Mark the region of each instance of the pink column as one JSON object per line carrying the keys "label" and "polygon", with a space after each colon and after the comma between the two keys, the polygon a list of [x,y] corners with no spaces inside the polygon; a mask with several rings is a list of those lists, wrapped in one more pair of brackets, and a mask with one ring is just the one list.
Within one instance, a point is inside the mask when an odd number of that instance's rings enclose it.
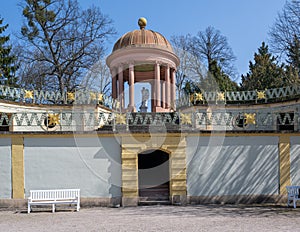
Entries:
{"label": "pink column", "polygon": [[130,64],[129,69],[129,107],[134,108],[134,65]]}
{"label": "pink column", "polygon": [[161,106],[161,94],[160,77],[160,64],[156,63],[155,66],[155,82],[156,98],[156,106],[159,107]]}
{"label": "pink column", "polygon": [[151,85],[151,112],[152,112],[156,111],[154,110],[156,106],[155,95],[155,81],[152,80],[150,83]]}
{"label": "pink column", "polygon": [[117,68],[113,67],[111,72],[112,74],[112,95],[113,99],[116,99],[117,97],[117,76],[116,69]]}
{"label": "pink column", "polygon": [[170,85],[171,87],[170,82],[170,68],[171,67],[167,66],[165,72],[165,83],[166,81],[165,88],[166,96],[165,100],[166,104],[166,108],[170,108],[170,104],[171,92]]}
{"label": "pink column", "polygon": [[121,108],[124,108],[124,87],[123,72],[123,67],[121,66],[119,66],[118,70],[118,74],[119,90],[118,95]]}
{"label": "pink column", "polygon": [[174,110],[177,110],[175,109],[176,105],[175,103],[176,97],[176,79],[175,75],[176,75],[175,69],[172,69],[171,72],[171,104]]}
{"label": "pink column", "polygon": [[163,108],[165,109],[166,107],[166,103],[165,98],[166,100],[165,90],[166,86],[165,88],[166,84],[166,82],[164,81],[162,81],[161,92],[162,90],[162,96],[161,97],[162,103],[161,103]]}

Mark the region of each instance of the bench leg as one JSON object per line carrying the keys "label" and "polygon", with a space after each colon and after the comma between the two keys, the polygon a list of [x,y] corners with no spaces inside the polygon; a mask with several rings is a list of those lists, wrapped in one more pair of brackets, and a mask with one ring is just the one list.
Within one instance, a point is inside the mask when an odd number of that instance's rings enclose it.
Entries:
{"label": "bench leg", "polygon": [[77,213],[79,211],[80,207],[79,203],[77,203],[77,208],[76,206]]}
{"label": "bench leg", "polygon": [[56,212],[55,211],[55,204],[52,204],[52,213]]}
{"label": "bench leg", "polygon": [[293,201],[293,205],[295,209],[296,207],[296,199],[294,197]]}
{"label": "bench leg", "polygon": [[28,202],[28,214],[29,214],[31,210],[30,205]]}

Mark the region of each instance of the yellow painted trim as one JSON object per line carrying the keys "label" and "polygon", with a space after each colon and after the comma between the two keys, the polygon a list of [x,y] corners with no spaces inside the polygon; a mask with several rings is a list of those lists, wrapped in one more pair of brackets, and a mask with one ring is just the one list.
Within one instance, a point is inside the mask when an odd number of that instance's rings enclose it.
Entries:
{"label": "yellow painted trim", "polygon": [[123,135],[115,134],[110,134],[102,133],[104,134],[90,133],[77,133],[79,134],[73,133],[52,133],[42,132],[40,133],[19,133],[9,133],[1,134],[0,132],[0,138],[85,138],[89,137],[93,138],[98,137],[120,137]]}
{"label": "yellow painted trim", "polygon": [[11,150],[12,174],[12,198],[15,199],[24,199],[24,145],[23,141],[24,142],[23,138],[19,138],[15,137],[17,138],[12,138]]}
{"label": "yellow painted trim", "polygon": [[[96,132],[84,133],[75,133],[77,132],[72,133],[66,132],[50,133],[44,132],[36,133],[16,133],[12,132],[8,133],[0,133],[0,138],[50,138],[54,137],[65,138],[70,138],[77,137],[75,138],[98,137],[110,137],[125,138],[129,137],[140,138],[145,137],[150,138],[150,133],[129,133],[131,132],[125,133],[103,133],[94,131]],[[212,137],[216,136],[235,137],[243,137],[264,136],[279,137],[284,135],[278,132],[264,132],[260,133],[256,132],[249,132],[249,133],[233,131],[221,132],[211,132],[213,133],[203,131],[202,132],[180,133],[167,133],[165,137],[172,138],[170,137],[184,138],[188,136],[193,137]],[[151,133],[151,138],[156,137],[160,137],[165,136],[165,134],[157,133]],[[296,132],[292,133],[287,133],[283,136],[300,136],[300,132]]]}
{"label": "yellow painted trim", "polygon": [[291,185],[290,168],[291,164],[290,159],[290,136],[286,135],[283,135],[279,137],[279,172],[280,178],[279,176],[280,182],[279,194],[287,194],[286,187],[287,186]]}
{"label": "yellow painted trim", "polygon": [[[278,137],[283,135],[282,133],[278,132],[261,132],[263,133],[253,132],[246,133],[244,132],[234,131],[220,132],[215,132],[213,131],[212,133],[203,131],[205,132],[197,133],[188,133],[188,136],[194,137],[198,136],[199,137],[212,137],[216,136],[235,137],[251,137],[255,136],[260,137],[266,136],[273,137]],[[286,136],[300,136],[300,133],[298,132],[294,132],[296,133],[289,133],[283,134]]]}
{"label": "yellow painted trim", "polygon": [[138,155],[144,151],[153,149],[157,149],[166,152],[169,156],[170,166],[169,164],[170,184],[170,196],[178,195],[187,196],[187,191],[186,156],[186,133],[171,133],[166,135],[165,137],[158,133],[154,135],[152,133],[151,135],[143,133],[144,134],[126,134],[122,135],[122,153],[121,157],[122,159],[122,197],[139,197],[138,174]]}
{"label": "yellow painted trim", "polygon": [[122,148],[121,160],[122,164],[122,196],[125,197],[134,198],[138,197],[138,164],[137,155],[133,152],[123,147]]}

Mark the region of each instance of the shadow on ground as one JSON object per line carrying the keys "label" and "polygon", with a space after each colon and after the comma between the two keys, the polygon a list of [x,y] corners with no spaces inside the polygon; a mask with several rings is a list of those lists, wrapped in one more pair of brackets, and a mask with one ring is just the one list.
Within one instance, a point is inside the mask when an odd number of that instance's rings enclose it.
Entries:
{"label": "shadow on ground", "polygon": [[296,217],[300,217],[300,208],[293,208],[281,205],[190,205],[188,206],[142,206],[131,208],[123,208],[115,209],[117,214],[118,211],[123,214],[142,215],[147,215],[152,214],[153,216],[158,215],[186,216],[203,217],[214,217],[218,216],[227,217],[272,217],[277,216]]}

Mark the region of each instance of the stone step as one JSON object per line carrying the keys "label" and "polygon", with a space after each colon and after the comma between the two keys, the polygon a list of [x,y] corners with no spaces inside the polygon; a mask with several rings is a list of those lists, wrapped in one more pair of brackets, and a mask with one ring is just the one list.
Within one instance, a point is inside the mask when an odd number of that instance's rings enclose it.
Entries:
{"label": "stone step", "polygon": [[138,205],[142,206],[157,205],[171,205],[171,202],[168,200],[152,200],[142,201],[140,200],[138,204]]}

